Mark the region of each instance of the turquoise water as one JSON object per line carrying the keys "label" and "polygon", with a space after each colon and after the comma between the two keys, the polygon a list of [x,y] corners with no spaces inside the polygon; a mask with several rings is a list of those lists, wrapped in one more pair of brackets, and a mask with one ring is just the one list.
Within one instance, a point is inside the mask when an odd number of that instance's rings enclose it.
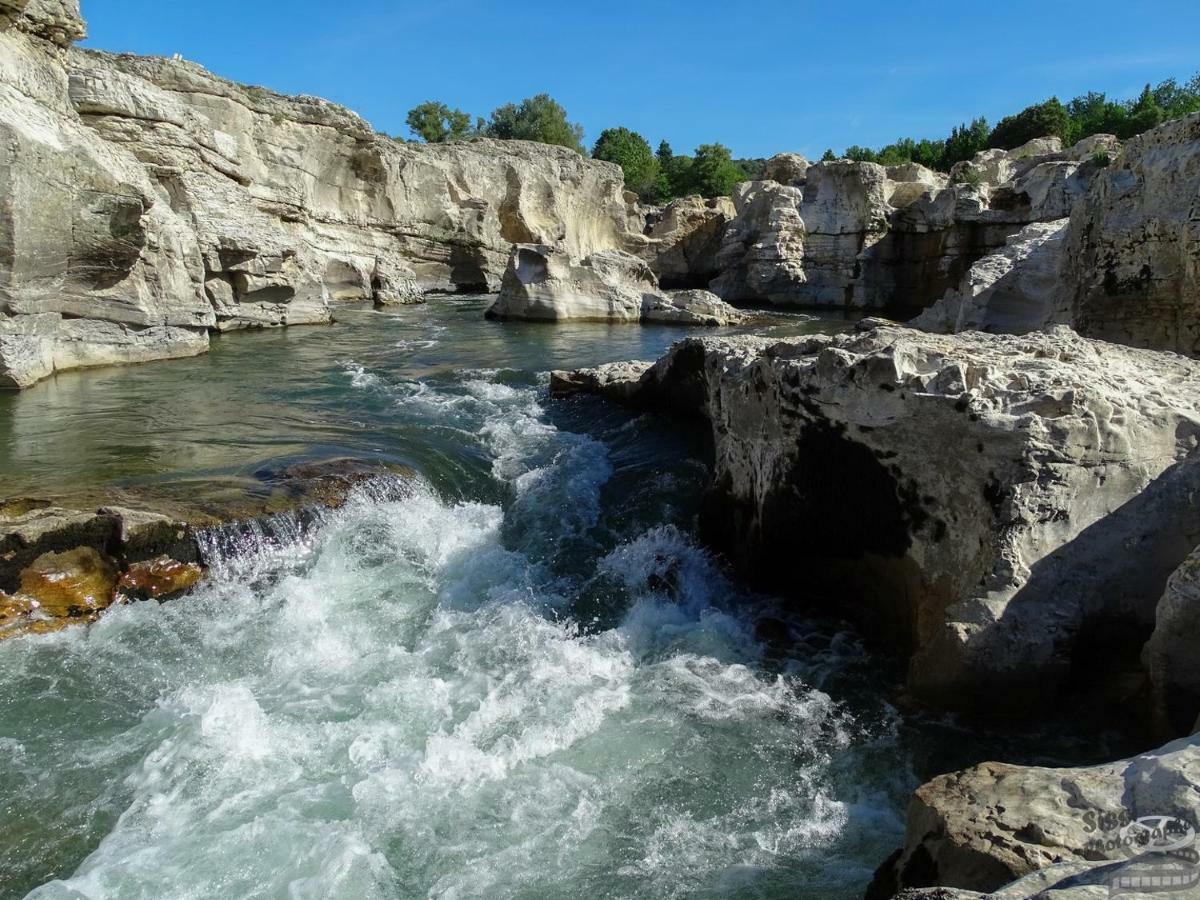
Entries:
{"label": "turquoise water", "polygon": [[[744,588],[694,542],[694,514],[706,474],[702,433],[584,399],[550,403],[545,391],[547,369],[657,356],[682,332],[659,328],[493,324],[481,320],[484,299],[446,300],[393,312],[346,311],[339,326],[223,336],[202,359],[63,375],[22,395],[0,398],[0,466],[8,494],[58,493],[74,485],[135,483],[248,474],[286,461],[352,454],[411,464],[420,475],[399,501],[364,495],[293,543],[250,545],[222,559],[204,587],[177,603],[116,608],[93,627],[0,643],[0,896],[51,898],[416,897],[856,897],[899,839],[912,773],[903,724],[884,697],[891,686],[850,631],[790,614]],[[794,315],[766,325],[782,337],[821,326]]]}

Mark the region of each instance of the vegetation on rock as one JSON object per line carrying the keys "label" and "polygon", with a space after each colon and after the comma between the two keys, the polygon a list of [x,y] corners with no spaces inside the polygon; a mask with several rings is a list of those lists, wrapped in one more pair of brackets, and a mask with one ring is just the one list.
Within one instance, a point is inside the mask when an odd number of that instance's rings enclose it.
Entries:
{"label": "vegetation on rock", "polygon": [[[917,162],[930,168],[947,171],[956,163],[970,158],[978,151],[992,148],[1013,149],[1035,138],[1055,135],[1069,145],[1096,134],[1112,134],[1124,140],[1169,121],[1200,110],[1200,77],[1200,72],[1183,86],[1175,79],[1168,79],[1152,87],[1148,83],[1136,100],[1120,101],[1110,99],[1103,92],[1090,92],[1063,104],[1056,96],[1004,118],[990,130],[984,117],[956,126],[945,140],[902,138],[877,150],[855,145],[846,148],[843,157],[889,165]],[[825,152],[824,160],[837,158],[832,149]]]}

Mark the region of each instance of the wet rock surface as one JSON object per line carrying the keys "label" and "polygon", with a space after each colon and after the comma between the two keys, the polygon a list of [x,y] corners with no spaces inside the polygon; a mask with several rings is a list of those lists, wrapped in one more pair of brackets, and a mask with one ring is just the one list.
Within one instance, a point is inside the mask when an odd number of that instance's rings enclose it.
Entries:
{"label": "wet rock surface", "polygon": [[185,593],[203,578],[209,547],[227,547],[250,538],[269,538],[279,529],[291,535],[307,529],[362,490],[379,500],[402,498],[413,472],[405,467],[355,459],[333,459],[263,468],[251,479],[152,485],[93,493],[91,497],[119,498],[121,504],[71,509],[58,504],[65,499],[83,506],[90,497],[86,494],[57,500],[18,498],[0,503],[0,638],[31,632],[39,633],[77,622],[91,621],[113,603],[169,599]]}

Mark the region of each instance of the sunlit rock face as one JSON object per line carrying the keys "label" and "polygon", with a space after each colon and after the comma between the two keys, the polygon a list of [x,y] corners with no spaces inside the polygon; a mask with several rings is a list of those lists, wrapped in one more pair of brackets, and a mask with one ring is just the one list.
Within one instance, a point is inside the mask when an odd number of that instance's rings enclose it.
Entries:
{"label": "sunlit rock face", "polygon": [[864,309],[921,309],[958,285],[976,260],[1005,244],[1007,239],[1027,225],[1066,217],[1101,169],[1094,140],[1064,151],[1056,140],[1038,140],[1011,151],[991,150],[957,166],[949,177],[914,164],[885,167],[874,163],[840,160],[801,165],[777,157],[769,171],[781,179],[741,184],[734,191],[736,215],[726,231],[719,257],[720,273],[711,289],[730,302],[766,302],[783,305]]}
{"label": "sunlit rock face", "polygon": [[742,321],[743,315],[710,292],[701,290],[663,291],[653,271],[645,262],[631,254],[620,251],[601,251],[580,260],[566,252],[548,245],[517,245],[514,250],[497,298],[486,314],[491,318],[552,322],[568,320],[620,323],[641,323],[714,326],[729,325]]}
{"label": "sunlit rock face", "polygon": [[1083,333],[1111,341],[1196,355],[1200,353],[1200,117],[1199,113],[1165,124],[1130,140],[1119,157],[1102,171],[1095,186],[1073,211],[1067,248],[1065,278],[1069,305],[1062,315]]}
{"label": "sunlit rock face", "polygon": [[943,336],[866,321],[857,333],[776,341],[766,338],[686,339],[651,368],[635,366],[557,378],[560,393],[590,389],[642,407],[697,414],[711,422],[715,453],[714,479],[700,519],[706,537],[748,575],[774,591],[831,607],[910,656],[908,684],[914,695],[936,704],[981,712],[1037,710],[1100,659],[1103,672],[1137,671],[1142,642],[1149,636],[1166,580],[1200,540],[1200,364],[1184,357],[1087,340],[1062,327],[1021,337],[974,332]]}
{"label": "sunlit rock face", "polygon": [[226,81],[187,61],[106,54],[69,47],[85,31],[76,6],[66,0],[3,0],[0,11],[0,209],[10,233],[0,250],[0,387],[25,387],[57,370],[204,353],[210,330],[329,322],[336,303],[362,301],[385,305],[419,300],[424,291],[496,290],[515,242],[549,243],[581,258],[596,251],[644,246],[640,217],[625,195],[620,168],[549,145],[484,140],[437,146],[406,144],[378,134],[357,114],[315,97],[288,97]]}
{"label": "sunlit rock face", "polygon": [[[1194,864],[1185,856],[1155,855],[1155,848],[1190,843],[1194,836],[1194,796],[1200,777],[1200,741],[1193,736],[1131,758],[1093,767],[1051,768],[990,762],[935,778],[917,790],[909,809],[905,846],[881,867],[867,895],[868,900],[893,897],[899,889],[939,885],[946,886],[898,894],[908,900],[961,897],[1054,898],[1077,900],[1110,895],[1110,886],[1125,884],[1128,896],[1155,896],[1155,890],[1135,891],[1139,885],[1150,886],[1176,876],[1175,886],[1196,884]],[[1162,895],[1192,896],[1194,888],[1177,888]],[[1143,836],[1126,826],[1139,822],[1147,827]]]}

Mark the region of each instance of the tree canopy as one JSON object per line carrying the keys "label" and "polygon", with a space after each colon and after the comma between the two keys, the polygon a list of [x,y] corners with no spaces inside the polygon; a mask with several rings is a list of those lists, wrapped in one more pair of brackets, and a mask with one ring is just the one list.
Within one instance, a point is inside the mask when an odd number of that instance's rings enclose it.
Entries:
{"label": "tree canopy", "polygon": [[642,135],[623,127],[604,129],[596,141],[592,153],[593,158],[615,163],[620,166],[624,174],[626,188],[635,192],[644,200],[655,199],[660,165],[649,144]]}
{"label": "tree canopy", "polygon": [[452,109],[445,104],[437,101],[429,101],[421,104],[409,111],[406,121],[411,133],[430,143],[438,143],[466,138],[473,133],[470,115],[458,109]]}
{"label": "tree canopy", "polygon": [[[947,138],[940,140],[903,138],[878,150],[856,146],[847,147],[844,157],[893,165],[910,161],[947,172],[955,163],[972,158],[977,151],[992,148],[1012,149],[1034,138],[1058,135],[1068,146],[1094,134],[1113,134],[1124,141],[1162,123],[1200,110],[1200,77],[1199,73],[1184,85],[1170,78],[1154,86],[1147,84],[1137,99],[1122,101],[1110,100],[1104,93],[1092,92],[1076,97],[1064,105],[1056,96],[1004,118],[991,130],[983,117],[955,127]],[[831,150],[826,152],[825,159],[834,158]]]}
{"label": "tree canopy", "polygon": [[486,134],[491,137],[509,140],[526,140],[567,147],[584,155],[582,126],[568,121],[566,110],[548,94],[543,93],[524,100],[517,104],[506,104],[494,110],[485,128]]}

